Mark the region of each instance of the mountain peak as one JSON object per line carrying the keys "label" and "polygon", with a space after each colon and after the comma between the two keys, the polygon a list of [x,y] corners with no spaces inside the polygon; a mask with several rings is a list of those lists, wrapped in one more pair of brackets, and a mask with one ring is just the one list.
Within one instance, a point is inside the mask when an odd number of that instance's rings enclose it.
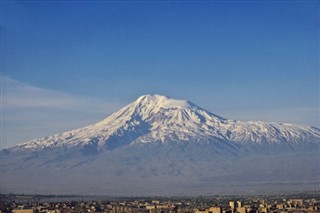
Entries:
{"label": "mountain peak", "polygon": [[146,95],[140,96],[134,103],[134,104],[139,106],[146,107],[169,108],[194,108],[195,106],[194,104],[187,100],[179,100],[171,98],[170,97],[157,94],[148,94]]}

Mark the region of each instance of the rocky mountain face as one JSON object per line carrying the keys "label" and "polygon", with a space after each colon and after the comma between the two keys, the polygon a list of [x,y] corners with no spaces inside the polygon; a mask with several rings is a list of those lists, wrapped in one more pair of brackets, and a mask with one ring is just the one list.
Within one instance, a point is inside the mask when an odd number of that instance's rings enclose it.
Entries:
{"label": "rocky mountain face", "polygon": [[138,195],[192,195],[222,193],[253,192],[261,192],[279,190],[307,190],[319,187],[319,164],[320,130],[311,126],[274,123],[266,123],[258,121],[245,122],[226,119],[211,113],[188,101],[172,99],[164,96],[156,95],[145,95],[101,121],[86,127],[47,137],[33,140],[16,146],[1,150],[1,165],[2,187],[5,192],[75,194]]}

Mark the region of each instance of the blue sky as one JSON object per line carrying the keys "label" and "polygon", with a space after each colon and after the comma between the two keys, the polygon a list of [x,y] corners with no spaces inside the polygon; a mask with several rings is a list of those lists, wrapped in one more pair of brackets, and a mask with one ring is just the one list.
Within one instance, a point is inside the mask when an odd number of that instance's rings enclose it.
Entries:
{"label": "blue sky", "polygon": [[44,136],[95,122],[144,94],[157,93],[180,99],[187,99],[212,112],[232,119],[288,122],[319,126],[319,3],[315,1],[231,1],[227,2],[217,1],[2,1],[1,40],[2,46],[1,59],[3,130],[2,145],[7,146],[37,137]]}

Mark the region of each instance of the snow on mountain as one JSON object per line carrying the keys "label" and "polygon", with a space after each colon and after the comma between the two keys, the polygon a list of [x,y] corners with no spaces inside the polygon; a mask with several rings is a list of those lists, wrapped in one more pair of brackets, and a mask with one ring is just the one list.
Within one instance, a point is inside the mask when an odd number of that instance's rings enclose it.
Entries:
{"label": "snow on mountain", "polygon": [[3,192],[29,193],[86,194],[103,194],[124,196],[137,195],[194,195],[218,193],[255,192],[260,193],[275,190],[313,190],[319,188],[319,170],[320,130],[309,126],[253,121],[245,122],[226,119],[211,113],[197,106],[189,101],[172,99],[168,97],[157,95],[145,95],[101,121],[86,127],[43,138],[37,139],[15,146],[1,150],[1,159],[0,163]]}
{"label": "snow on mountain", "polygon": [[213,114],[197,106],[189,101],[171,99],[167,97],[158,95],[145,95],[140,97],[135,101],[116,112],[102,121],[86,127],[47,137],[33,140],[29,142],[10,148],[10,150],[38,150],[60,146],[65,146],[70,147],[80,145],[86,145],[98,142],[99,149],[113,149],[123,145],[140,143],[167,142],[181,142],[185,141],[189,142],[208,143],[213,142],[226,141],[231,143],[242,144],[254,143],[258,144],[265,143],[271,144],[288,143],[292,144],[299,143],[319,143],[320,139],[320,130],[311,126],[274,123],[268,123],[257,121],[244,122],[240,121],[229,120]]}

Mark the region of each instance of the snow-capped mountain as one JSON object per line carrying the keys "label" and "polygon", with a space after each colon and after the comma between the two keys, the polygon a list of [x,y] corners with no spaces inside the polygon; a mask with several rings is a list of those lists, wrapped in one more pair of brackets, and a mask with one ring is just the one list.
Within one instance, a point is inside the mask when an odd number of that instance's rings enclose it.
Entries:
{"label": "snow-capped mountain", "polygon": [[308,126],[287,124],[256,122],[245,122],[229,120],[213,114],[197,106],[189,101],[171,99],[167,97],[158,95],[146,95],[140,97],[135,101],[103,120],[93,125],[48,137],[38,139],[10,148],[13,150],[36,150],[61,146],[71,147],[80,145],[97,144],[99,149],[113,149],[124,145],[140,143],[169,142],[183,142],[212,143],[222,141],[226,141],[237,144],[260,144],[265,143],[272,144],[287,143],[291,144],[306,143],[318,143],[320,138],[320,129]]}
{"label": "snow-capped mountain", "polygon": [[[226,119],[211,113],[188,101],[172,99],[168,97],[157,95],[145,95],[101,121],[86,127],[47,137],[34,140],[2,150],[1,174],[4,178],[3,188],[9,192],[91,193],[120,195],[139,194],[179,194],[191,193],[189,186],[200,188],[195,194],[208,193],[214,186],[219,192],[221,185],[225,191],[233,192],[224,185],[233,184],[240,189],[244,184],[252,191],[250,183],[262,187],[261,183],[286,182],[280,186],[288,186],[288,180],[294,189],[304,187],[309,188],[319,184],[319,162],[320,130],[311,126],[274,123],[268,123],[257,121],[244,122]],[[60,186],[55,182],[50,181],[52,178],[59,181]]]}

